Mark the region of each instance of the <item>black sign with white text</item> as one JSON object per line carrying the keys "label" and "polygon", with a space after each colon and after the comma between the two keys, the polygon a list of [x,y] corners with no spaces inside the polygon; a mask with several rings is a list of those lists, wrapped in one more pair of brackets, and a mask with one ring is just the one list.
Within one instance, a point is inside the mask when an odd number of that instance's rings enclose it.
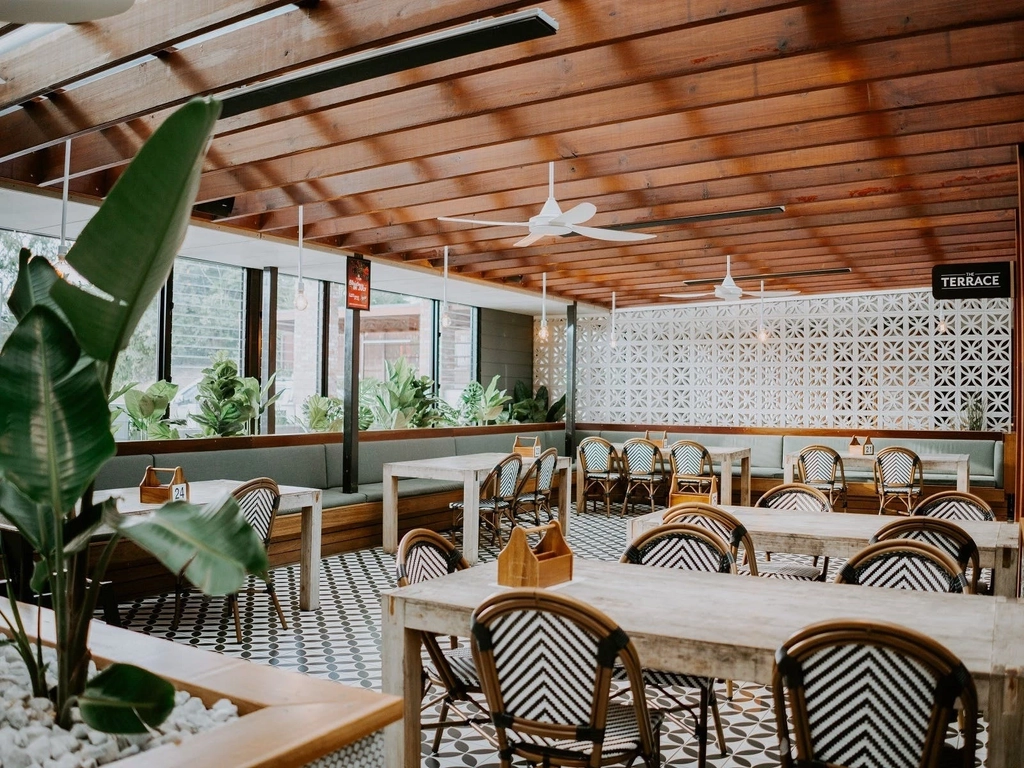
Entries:
{"label": "black sign with white text", "polygon": [[1011,261],[944,265],[934,265],[932,273],[932,289],[934,298],[942,300],[989,298],[1009,298],[1012,294]]}

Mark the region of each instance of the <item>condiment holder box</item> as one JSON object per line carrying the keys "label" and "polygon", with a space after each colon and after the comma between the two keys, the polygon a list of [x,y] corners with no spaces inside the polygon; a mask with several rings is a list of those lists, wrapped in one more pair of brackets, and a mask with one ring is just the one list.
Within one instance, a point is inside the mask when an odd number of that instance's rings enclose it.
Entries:
{"label": "condiment holder box", "polygon": [[[139,497],[141,503],[162,503],[172,501],[188,501],[190,497],[189,487],[181,467],[169,468],[160,468],[149,466],[139,487]],[[160,478],[161,473],[170,477],[166,484],[161,483]]]}
{"label": "condiment holder box", "polygon": [[[573,554],[561,532],[560,526],[556,521],[546,525],[533,528],[513,526],[508,543],[498,556],[498,583],[503,586],[516,587],[546,587],[572,580]],[[546,532],[535,548],[528,546],[527,533]]]}
{"label": "condiment holder box", "polygon": [[527,458],[536,458],[541,454],[539,438],[534,436],[516,436],[513,447],[512,452]]}

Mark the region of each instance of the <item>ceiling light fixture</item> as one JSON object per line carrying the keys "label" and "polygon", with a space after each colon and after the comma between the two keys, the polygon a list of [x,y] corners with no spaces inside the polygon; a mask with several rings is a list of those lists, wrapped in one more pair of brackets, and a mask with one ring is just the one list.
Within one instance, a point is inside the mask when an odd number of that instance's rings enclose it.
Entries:
{"label": "ceiling light fixture", "polygon": [[549,331],[546,316],[546,272],[542,274],[542,314],[537,336],[540,341],[545,342],[549,339]]}
{"label": "ceiling light fixture", "polygon": [[477,21],[346,57],[333,62],[229,93],[222,98],[221,119],[371,79],[463,56],[555,34],[558,29],[558,22],[539,8]]}
{"label": "ceiling light fixture", "polygon": [[0,19],[6,22],[23,24],[34,23],[64,23],[71,24],[87,22],[116,15],[126,11],[132,7],[134,0],[0,0]]}
{"label": "ceiling light fixture", "polygon": [[759,316],[759,322],[757,336],[759,342],[764,343],[769,339],[770,335],[764,324],[764,280],[760,280],[760,287]]}
{"label": "ceiling light fixture", "polygon": [[450,328],[452,321],[448,308],[447,296],[448,274],[448,258],[449,254],[447,244],[444,248],[443,275],[443,292],[442,309],[440,317],[440,323],[443,328]]}
{"label": "ceiling light fixture", "polygon": [[611,320],[610,339],[609,343],[612,348],[617,347],[616,328],[615,318],[616,310],[616,292],[612,291],[611,308]]}
{"label": "ceiling light fixture", "polygon": [[65,144],[65,155],[62,194],[61,224],[60,239],[57,251],[57,264],[55,268],[59,277],[63,278],[66,270],[66,256],[69,250],[66,238],[68,204],[71,148],[71,139],[66,139]]}
{"label": "ceiling light fixture", "polygon": [[947,334],[949,330],[947,322],[945,318],[942,301],[938,302],[939,318],[937,326],[937,330],[939,334]]}
{"label": "ceiling light fixture", "polygon": [[308,299],[304,290],[304,283],[302,274],[303,258],[304,214],[303,206],[299,205],[298,210],[298,278],[294,305],[296,310],[303,311],[308,307]]}

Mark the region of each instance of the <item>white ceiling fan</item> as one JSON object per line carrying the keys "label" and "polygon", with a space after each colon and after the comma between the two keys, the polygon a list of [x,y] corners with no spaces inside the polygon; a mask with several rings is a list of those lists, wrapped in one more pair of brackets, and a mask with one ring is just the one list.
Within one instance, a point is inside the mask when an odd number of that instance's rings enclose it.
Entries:
{"label": "white ceiling fan", "polygon": [[539,214],[532,217],[526,222],[510,222],[451,217],[437,217],[442,221],[489,225],[494,226],[510,226],[526,228],[530,234],[513,244],[518,247],[528,246],[545,236],[559,236],[573,233],[598,240],[628,242],[654,238],[654,234],[621,231],[612,229],[581,226],[596,214],[596,206],[588,202],[580,203],[563,213],[554,195],[554,162],[549,164],[549,190],[548,197]]}
{"label": "white ceiling fan", "polygon": [[0,21],[19,24],[34,23],[81,23],[112,16],[125,12],[133,5],[135,0],[0,0]]}
{"label": "white ceiling fan", "polygon": [[731,275],[731,256],[727,254],[727,268],[725,278],[710,292],[661,294],[664,298],[688,299],[709,296],[714,296],[719,299],[727,301],[738,301],[744,296],[767,298],[776,298],[800,294],[798,290],[768,290],[750,291],[740,288]]}

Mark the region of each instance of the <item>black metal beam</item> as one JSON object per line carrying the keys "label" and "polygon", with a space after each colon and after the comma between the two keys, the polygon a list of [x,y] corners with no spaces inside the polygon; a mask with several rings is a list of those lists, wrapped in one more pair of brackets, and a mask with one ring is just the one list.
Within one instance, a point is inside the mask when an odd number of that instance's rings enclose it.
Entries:
{"label": "black metal beam", "polygon": [[571,305],[567,306],[566,345],[566,383],[565,406],[565,434],[566,454],[570,457],[575,456],[576,444],[576,378],[577,366],[576,343],[576,329],[578,313],[578,303],[574,301]]}
{"label": "black metal beam", "polygon": [[359,368],[360,310],[346,309],[344,344],[344,355],[345,363],[343,399],[344,404],[343,425],[342,487],[344,493],[354,493],[358,491],[358,434]]}

